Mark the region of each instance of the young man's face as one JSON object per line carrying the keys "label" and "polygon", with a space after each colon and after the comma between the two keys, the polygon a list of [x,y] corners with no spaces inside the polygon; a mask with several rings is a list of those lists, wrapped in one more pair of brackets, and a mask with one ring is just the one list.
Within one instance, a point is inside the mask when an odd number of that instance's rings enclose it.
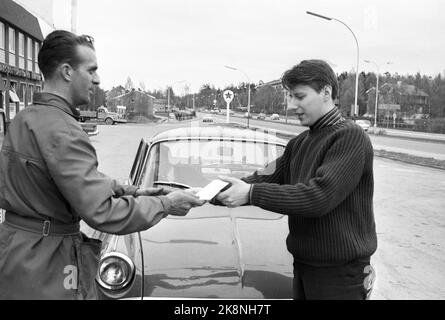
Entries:
{"label": "young man's face", "polygon": [[327,99],[326,98],[327,93],[323,88],[319,94],[312,87],[305,85],[297,85],[292,89],[287,92],[287,96],[288,110],[295,110],[295,113],[303,126],[311,126],[327,112],[326,103]]}
{"label": "young man's face", "polygon": [[98,66],[95,51],[91,48],[80,44],[77,48],[77,52],[80,62],[78,66],[74,69],[72,77],[73,81],[72,86],[73,91],[72,92],[73,105],[76,106],[88,104],[90,100],[90,96],[94,91],[94,86],[99,84],[100,80],[97,71]]}

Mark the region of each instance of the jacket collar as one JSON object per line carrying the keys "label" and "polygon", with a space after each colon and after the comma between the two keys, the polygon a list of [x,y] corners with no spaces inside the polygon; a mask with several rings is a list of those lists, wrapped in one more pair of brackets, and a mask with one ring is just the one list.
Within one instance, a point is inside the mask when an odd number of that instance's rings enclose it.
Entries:
{"label": "jacket collar", "polygon": [[345,120],[344,119],[341,114],[337,107],[335,107],[332,109],[327,113],[319,119],[311,126],[310,127],[311,130],[315,130],[334,125],[341,121]]}
{"label": "jacket collar", "polygon": [[33,104],[45,105],[55,107],[74,117],[77,121],[80,116],[80,112],[74,107],[65,99],[57,95],[50,93],[42,92],[38,92],[33,94]]}

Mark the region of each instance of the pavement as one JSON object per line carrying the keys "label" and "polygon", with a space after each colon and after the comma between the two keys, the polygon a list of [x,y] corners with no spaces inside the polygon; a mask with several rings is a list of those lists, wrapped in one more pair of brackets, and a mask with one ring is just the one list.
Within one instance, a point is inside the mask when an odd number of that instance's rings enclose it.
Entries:
{"label": "pavement", "polygon": [[[418,157],[427,158],[431,158],[442,161],[445,161],[445,134],[429,133],[395,129],[387,128],[378,128],[379,130],[383,130],[381,134],[375,134],[372,127],[369,131],[374,150],[387,151],[412,155]],[[295,125],[299,127],[299,121],[295,119],[288,119],[286,123],[286,119],[278,119],[279,123]],[[276,130],[277,133],[285,135],[295,135],[295,131],[283,128],[283,129]],[[405,142],[412,141],[411,145],[408,143],[401,143],[398,141],[391,141],[390,143],[386,137],[401,138],[405,140]],[[267,119],[262,121],[278,123],[277,120],[270,120]],[[251,124],[250,127],[255,127],[260,128],[262,127]]]}

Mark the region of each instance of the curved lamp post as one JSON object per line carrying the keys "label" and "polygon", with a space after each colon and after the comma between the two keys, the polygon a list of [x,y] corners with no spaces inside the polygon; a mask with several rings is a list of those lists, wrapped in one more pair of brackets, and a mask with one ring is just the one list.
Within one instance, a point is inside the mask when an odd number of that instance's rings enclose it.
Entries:
{"label": "curved lamp post", "polygon": [[358,95],[358,89],[359,69],[359,46],[358,41],[354,33],[350,27],[345,23],[335,18],[325,16],[315,13],[308,11],[305,12],[310,15],[311,15],[327,20],[334,20],[341,23],[342,24],[351,32],[355,40],[357,49],[356,73],[355,90],[354,114],[358,115],[358,107],[357,103]]}
{"label": "curved lamp post", "polygon": [[[376,77],[376,89],[375,108],[375,120],[374,127],[377,128],[377,124],[378,108],[378,102],[379,84],[379,76],[380,74],[379,69],[379,65],[373,61],[369,60],[364,60],[364,62],[374,64],[377,70]],[[384,64],[391,64],[391,62],[387,62]]]}
{"label": "curved lamp post", "polygon": [[224,67],[232,70],[239,71],[244,74],[248,81],[248,97],[247,114],[248,112],[247,119],[247,128],[249,128],[250,110],[250,80],[246,73],[243,71],[241,69],[230,66],[224,66]]}

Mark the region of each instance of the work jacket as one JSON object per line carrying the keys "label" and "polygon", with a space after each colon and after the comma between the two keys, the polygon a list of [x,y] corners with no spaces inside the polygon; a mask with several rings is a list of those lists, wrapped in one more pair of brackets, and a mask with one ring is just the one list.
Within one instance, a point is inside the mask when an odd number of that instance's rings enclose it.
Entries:
{"label": "work jacket", "polygon": [[96,295],[94,279],[100,247],[100,241],[86,238],[79,230],[79,221],[83,220],[92,228],[112,234],[125,234],[147,229],[157,223],[167,214],[171,204],[166,196],[144,196],[134,197],[135,187],[123,186],[97,170],[98,164],[95,150],[75,117],[76,110],[61,97],[47,93],[35,93],[33,105],[18,113],[10,125],[0,153],[0,208],[6,209],[6,221],[0,224],[0,299],[95,299]]}

